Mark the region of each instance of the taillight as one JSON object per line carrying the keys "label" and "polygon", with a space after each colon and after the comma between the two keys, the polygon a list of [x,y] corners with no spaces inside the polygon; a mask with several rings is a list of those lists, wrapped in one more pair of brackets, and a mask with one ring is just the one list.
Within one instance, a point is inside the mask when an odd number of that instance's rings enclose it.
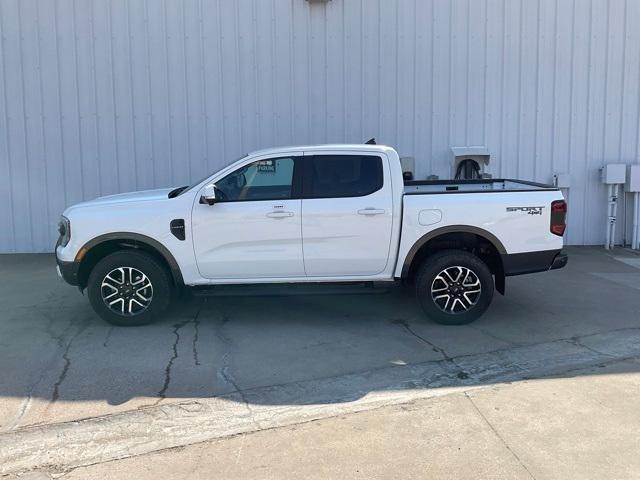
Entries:
{"label": "taillight", "polygon": [[551,233],[559,236],[563,236],[566,228],[566,223],[567,203],[563,200],[556,200],[551,203],[551,208],[550,229]]}

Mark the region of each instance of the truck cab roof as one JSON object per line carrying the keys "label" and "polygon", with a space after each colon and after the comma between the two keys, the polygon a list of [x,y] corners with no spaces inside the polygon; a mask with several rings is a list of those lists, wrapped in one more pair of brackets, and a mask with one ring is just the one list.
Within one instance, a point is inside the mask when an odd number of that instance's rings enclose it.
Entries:
{"label": "truck cab roof", "polygon": [[270,155],[290,152],[295,151],[315,152],[328,151],[360,151],[381,152],[394,151],[393,148],[385,145],[363,144],[317,144],[315,145],[293,146],[288,146],[276,147],[254,151],[249,153],[249,156],[253,156]]}

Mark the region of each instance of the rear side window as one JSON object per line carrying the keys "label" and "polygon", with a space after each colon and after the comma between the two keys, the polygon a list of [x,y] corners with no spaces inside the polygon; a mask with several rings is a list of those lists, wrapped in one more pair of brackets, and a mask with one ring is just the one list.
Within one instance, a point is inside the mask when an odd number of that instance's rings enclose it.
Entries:
{"label": "rear side window", "polygon": [[305,198],[325,198],[366,196],[382,188],[383,182],[382,157],[361,155],[315,155],[308,158],[307,168],[305,170]]}

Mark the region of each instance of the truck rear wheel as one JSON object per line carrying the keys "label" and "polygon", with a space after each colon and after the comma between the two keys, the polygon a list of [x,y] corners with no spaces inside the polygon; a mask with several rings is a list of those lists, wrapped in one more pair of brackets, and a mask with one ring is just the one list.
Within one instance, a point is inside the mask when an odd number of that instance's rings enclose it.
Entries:
{"label": "truck rear wheel", "polygon": [[172,295],[171,280],[169,274],[161,263],[152,256],[144,252],[128,250],[122,250],[106,256],[97,263],[91,272],[88,280],[87,289],[90,302],[95,312],[102,318],[112,324],[120,326],[136,326],[150,323],[157,319],[168,308]]}
{"label": "truck rear wheel", "polygon": [[416,280],[416,288],[417,298],[426,315],[438,323],[449,325],[460,325],[469,323],[480,317],[486,310],[492,301],[494,288],[492,275],[486,264],[478,257],[466,251],[460,250],[444,250],[426,258],[418,272]]}

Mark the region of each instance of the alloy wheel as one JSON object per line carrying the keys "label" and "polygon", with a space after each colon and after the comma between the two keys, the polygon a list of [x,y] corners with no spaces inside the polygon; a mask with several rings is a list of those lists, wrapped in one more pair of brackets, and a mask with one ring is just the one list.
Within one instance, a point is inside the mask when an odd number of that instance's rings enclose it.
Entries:
{"label": "alloy wheel", "polygon": [[471,269],[461,266],[453,266],[445,268],[434,279],[431,286],[431,295],[434,302],[443,312],[450,314],[464,313],[476,305],[480,299],[481,293],[481,283],[479,278]]}
{"label": "alloy wheel", "polygon": [[103,279],[101,285],[101,293],[102,299],[107,307],[113,312],[119,315],[126,316],[135,316],[147,310],[151,303],[153,296],[153,287],[149,278],[141,271],[132,267],[119,267],[110,271]]}

